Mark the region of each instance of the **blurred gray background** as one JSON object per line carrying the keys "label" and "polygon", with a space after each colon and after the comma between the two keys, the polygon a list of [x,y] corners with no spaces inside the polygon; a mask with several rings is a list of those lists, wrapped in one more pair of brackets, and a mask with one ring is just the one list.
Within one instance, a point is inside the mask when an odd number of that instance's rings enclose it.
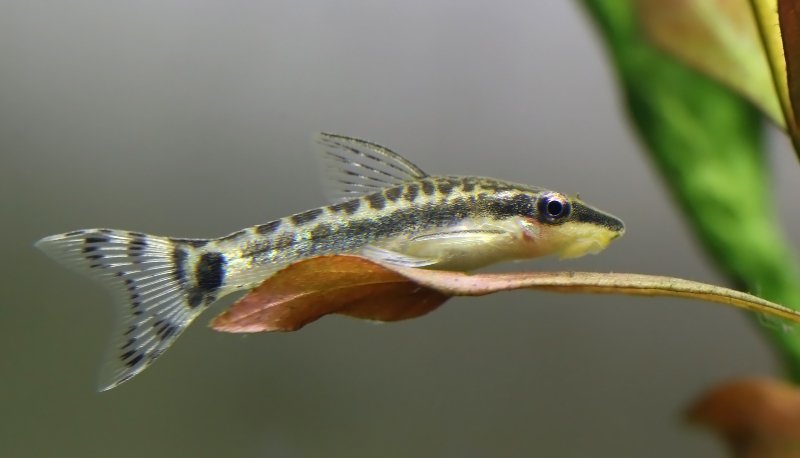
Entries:
{"label": "blurred gray background", "polygon": [[[311,134],[323,130],[363,137],[393,147],[431,173],[487,175],[575,193],[624,219],[629,233],[600,255],[571,261],[546,260],[497,268],[641,272],[720,282],[693,240],[627,126],[604,50],[576,2],[345,1],[38,2],[9,0],[0,3],[0,208],[3,216],[0,387],[0,456],[153,457],[180,456],[307,457],[726,456],[717,440],[681,421],[683,409],[704,390],[733,376],[778,373],[773,355],[744,315],[727,308],[691,301],[518,292],[455,300],[425,318],[385,326],[332,316],[295,333],[242,336],[212,332],[205,323],[225,305],[221,304],[199,319],[160,362],[122,387],[102,394],[93,389],[114,318],[107,296],[91,282],[61,268],[31,247],[42,236],[84,227],[112,227],[179,236],[215,236],[323,204],[309,147]],[[800,170],[783,137],[772,132],[772,161],[791,239],[800,238]]]}

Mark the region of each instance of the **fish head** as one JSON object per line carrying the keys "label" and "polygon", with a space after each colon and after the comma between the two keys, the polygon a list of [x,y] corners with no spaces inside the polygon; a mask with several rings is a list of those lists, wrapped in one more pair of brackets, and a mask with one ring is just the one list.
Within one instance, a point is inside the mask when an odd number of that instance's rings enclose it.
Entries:
{"label": "fish head", "polygon": [[576,198],[571,198],[558,192],[544,191],[536,195],[533,213],[522,218],[523,239],[528,245],[532,256],[538,256],[557,253],[562,259],[579,257],[589,254],[597,254],[606,248],[611,241],[625,234],[625,224],[616,217],[591,206]]}

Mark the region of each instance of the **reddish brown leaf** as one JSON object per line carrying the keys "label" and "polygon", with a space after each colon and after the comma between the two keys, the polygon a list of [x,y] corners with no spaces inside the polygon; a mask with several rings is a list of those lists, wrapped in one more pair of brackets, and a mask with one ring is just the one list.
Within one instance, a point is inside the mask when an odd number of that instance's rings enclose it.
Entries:
{"label": "reddish brown leaf", "polygon": [[477,296],[503,291],[526,288],[575,293],[609,293],[648,296],[672,296],[699,299],[769,314],[800,322],[800,314],[787,308],[738,291],[676,278],[620,273],[540,272],[497,274],[478,274],[385,266],[357,256],[339,255],[307,259],[289,266],[269,278],[213,321],[214,330],[229,332],[293,331],[325,315],[334,313],[381,321],[395,321],[417,317],[432,311],[452,296]]}
{"label": "reddish brown leaf", "polygon": [[212,328],[219,331],[238,332],[293,331],[325,315],[335,313],[366,319],[382,321],[395,321],[412,318],[429,313],[450,297],[431,289],[421,287],[400,274],[361,257],[349,256],[324,256],[295,263],[275,274],[212,321]]}
{"label": "reddish brown leaf", "polygon": [[757,458],[763,457],[778,458],[800,458],[800,391],[794,386],[781,381],[754,378],[736,380],[714,388],[691,406],[687,415],[691,421],[710,427],[722,437],[731,448],[734,456]]}

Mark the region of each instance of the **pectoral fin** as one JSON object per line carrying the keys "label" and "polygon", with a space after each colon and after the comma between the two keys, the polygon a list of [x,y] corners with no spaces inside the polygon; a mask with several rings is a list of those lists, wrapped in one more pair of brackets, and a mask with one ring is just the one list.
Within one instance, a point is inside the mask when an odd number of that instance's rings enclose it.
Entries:
{"label": "pectoral fin", "polygon": [[362,249],[361,254],[366,257],[378,262],[405,267],[423,267],[432,265],[438,263],[437,259],[424,258],[408,255],[380,247],[372,246],[367,246]]}
{"label": "pectoral fin", "polygon": [[420,243],[439,242],[457,244],[463,244],[484,243],[489,239],[506,235],[505,231],[490,229],[463,229],[461,230],[453,230],[437,232],[416,236],[410,239],[410,243]]}
{"label": "pectoral fin", "polygon": [[402,250],[405,254],[417,257],[437,259],[436,268],[459,270],[470,270],[497,262],[499,260],[511,258],[510,251],[513,247],[513,237],[509,232],[494,228],[468,229],[454,229],[442,230],[416,236],[407,241]]}
{"label": "pectoral fin", "polygon": [[470,270],[497,262],[497,260],[509,258],[508,249],[512,237],[508,232],[497,229],[454,229],[442,230],[418,235],[388,248],[384,247],[368,246],[362,251],[363,255],[379,262],[406,267],[430,267],[459,270]]}

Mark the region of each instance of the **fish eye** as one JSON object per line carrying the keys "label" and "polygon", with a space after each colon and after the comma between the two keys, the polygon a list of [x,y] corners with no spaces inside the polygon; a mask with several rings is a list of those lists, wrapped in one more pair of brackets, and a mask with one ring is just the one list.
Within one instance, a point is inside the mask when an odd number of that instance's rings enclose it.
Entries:
{"label": "fish eye", "polygon": [[543,218],[550,221],[559,220],[569,215],[570,211],[570,205],[568,200],[563,195],[552,193],[542,196],[538,203],[538,209]]}

